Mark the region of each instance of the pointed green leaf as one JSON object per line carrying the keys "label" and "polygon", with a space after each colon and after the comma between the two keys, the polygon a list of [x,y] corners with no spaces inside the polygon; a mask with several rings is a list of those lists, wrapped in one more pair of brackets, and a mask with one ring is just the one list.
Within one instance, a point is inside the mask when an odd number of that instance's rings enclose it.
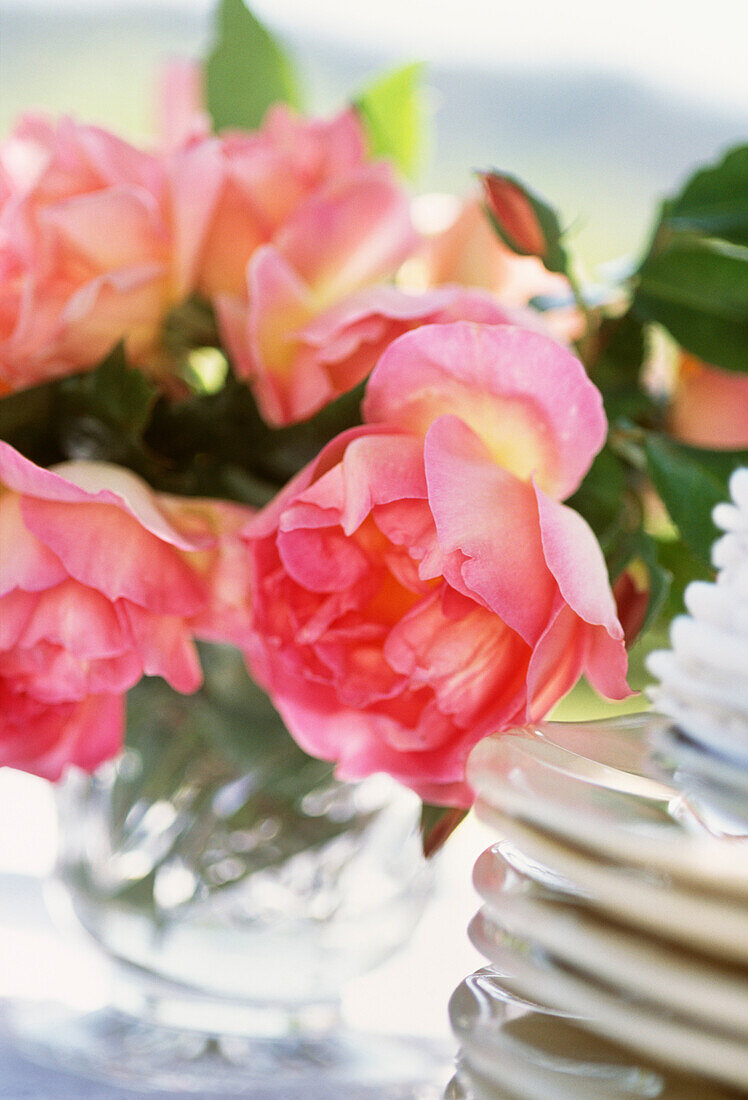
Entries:
{"label": "pointed green leaf", "polygon": [[741,145],[731,150],[720,163],[703,169],[692,176],[679,195],[669,202],[665,213],[668,225],[674,230],[695,232],[735,244],[748,246],[748,145]]}
{"label": "pointed green leaf", "polygon": [[292,66],[280,45],[241,0],[221,0],[217,13],[217,35],[215,44],[206,62],[206,85],[207,105],[216,130],[227,128],[257,129],[270,105],[279,101],[298,106],[299,100],[296,81]]}
{"label": "pointed green leaf", "polygon": [[639,383],[646,350],[642,325],[629,311],[623,317],[603,319],[597,335],[598,353],[590,372],[593,380],[602,393],[608,419],[612,422],[621,418],[636,421],[651,414],[654,408],[654,401]]}
{"label": "pointed green leaf", "polygon": [[748,251],[710,247],[696,240],[675,238],[660,251],[646,260],[640,272],[640,284],[634,300],[634,310],[641,319],[661,323],[680,345],[706,362],[726,369],[741,372],[748,372]]}
{"label": "pointed green leaf", "polygon": [[129,367],[126,360],[124,345],[120,342],[96,369],[64,379],[59,385],[63,407],[69,415],[93,417],[120,435],[131,439],[140,437],[149,421],[158,392],[155,388],[138,369]]}
{"label": "pointed green leaf", "polygon": [[435,855],[443,846],[454,831],[469,813],[466,809],[432,805],[428,803],[422,803],[420,826],[423,854],[428,859]]}
{"label": "pointed green leaf", "polygon": [[610,556],[609,567],[612,580],[616,581],[633,562],[641,563],[647,571],[649,597],[645,616],[636,637],[641,637],[654,624],[668,597],[672,581],[672,573],[660,560],[658,550],[660,544],[646,532],[640,529],[622,534]]}
{"label": "pointed green leaf", "polygon": [[687,546],[679,538],[674,540],[657,542],[657,554],[661,567],[668,572],[672,579],[666,599],[664,619],[668,621],[685,610],[684,597],[686,587],[695,580],[713,580],[714,572],[711,566],[691,553]]}
{"label": "pointed green leaf", "polygon": [[710,564],[711,547],[719,533],[711,518],[713,506],[729,498],[728,483],[730,472],[739,466],[748,464],[748,451],[720,452],[682,445],[660,435],[650,434],[646,444],[649,474],[672,520],[676,524],[687,547],[702,563]]}
{"label": "pointed green leaf", "polygon": [[600,451],[578,490],[566,503],[583,516],[592,528],[604,550],[619,531],[625,485],[624,467],[618,457],[606,446]]}
{"label": "pointed green leaf", "polygon": [[392,160],[407,176],[412,176],[420,163],[425,143],[425,115],[422,82],[423,64],[412,63],[379,77],[356,97],[354,103],[365,129],[371,156]]}
{"label": "pointed green leaf", "polygon": [[673,580],[673,574],[660,560],[658,554],[658,544],[649,536],[642,531],[638,548],[638,555],[646,566],[649,578],[650,594],[645,618],[640,632],[643,636],[657,619],[660,613],[665,607],[670,593]]}

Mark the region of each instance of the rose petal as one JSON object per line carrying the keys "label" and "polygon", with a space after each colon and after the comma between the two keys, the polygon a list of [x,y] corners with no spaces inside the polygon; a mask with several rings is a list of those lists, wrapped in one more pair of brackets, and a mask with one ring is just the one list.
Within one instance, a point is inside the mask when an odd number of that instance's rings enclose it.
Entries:
{"label": "rose petal", "polygon": [[7,443],[0,441],[0,483],[24,496],[67,503],[93,503],[114,505],[130,514],[145,529],[164,541],[180,549],[190,551],[204,548],[211,540],[204,537],[188,539],[170,524],[155,502],[154,495],[147,484],[129,470],[109,463],[77,461],[59,464],[54,471],[41,468],[24,457]]}
{"label": "rose petal", "polygon": [[370,164],[327,189],[325,193],[310,198],[276,237],[276,246],[301,279],[313,289],[318,310],[332,304],[342,297],[369,283],[383,278],[398,267],[414,247],[416,240],[411,221],[407,196],[397,184],[389,167],[383,164]]}
{"label": "rose petal", "polygon": [[425,459],[430,503],[441,549],[454,559],[445,565],[445,574],[455,588],[479,599],[530,645],[537,643],[549,619],[556,587],[544,556],[533,489],[494,463],[480,439],[456,416],[440,416],[429,428],[425,443]]}
{"label": "rose petal", "polygon": [[202,673],[196,650],[183,620],[176,616],[154,614],[124,600],[117,605],[120,614],[131,630],[138,652],[142,657],[144,674],[161,676],[176,690],[183,693],[191,693],[197,690],[202,682]]}
{"label": "rose petal", "polygon": [[160,216],[154,197],[145,190],[119,185],[100,191],[78,195],[49,207],[41,213],[44,223],[53,227],[63,240],[96,269],[105,271],[123,268],[159,259],[159,251],[166,243],[160,221]]}
{"label": "rose petal", "polygon": [[[57,555],[70,576],[114,600],[124,597],[155,613],[191,615],[200,611],[206,603],[206,593],[196,574],[174,549],[145,530],[131,515],[113,505],[96,503],[78,504],[27,497],[22,502],[23,517],[28,528]],[[117,547],[116,554],[102,552],[102,547]]]}
{"label": "rose petal", "polygon": [[536,487],[536,492],[544,552],[550,569],[556,579],[562,597],[574,612],[589,625],[584,662],[585,671],[595,687],[608,698],[621,699],[632,694],[626,681],[627,659],[623,630],[619,622],[602,552],[594,535],[584,519],[570,508],[547,497]]}
{"label": "rose petal", "polygon": [[29,592],[39,591],[61,582],[67,575],[62,563],[47,547],[28,530],[22,517],[19,497],[12,492],[0,496],[0,596],[16,589],[23,589]]}
{"label": "rose petal", "polygon": [[17,644],[23,647],[30,647],[42,640],[61,646],[77,657],[91,659],[120,655],[126,647],[116,612],[110,601],[99,593],[72,580],[66,581],[36,596],[34,609]]}
{"label": "rose petal", "polygon": [[424,435],[435,418],[447,412],[457,415],[480,436],[496,462],[525,481],[534,476],[538,484],[553,497],[564,498],[576,489],[605,439],[606,425],[600,393],[588,379],[579,360],[549,337],[511,326],[478,326],[463,321],[446,326],[425,326],[397,339],[386,351],[369,380],[363,407],[365,421],[391,423]]}
{"label": "rose petal", "polygon": [[38,708],[32,720],[15,732],[0,720],[0,765],[18,768],[52,781],[58,780],[69,765],[73,764],[91,771],[118,752],[123,742],[124,724],[124,698],[119,695],[90,695],[72,707],[62,708],[52,707]]}
{"label": "rose petal", "polygon": [[157,108],[159,133],[162,145],[168,149],[174,149],[194,138],[203,136],[210,131],[210,119],[204,108],[203,65],[194,59],[173,58],[162,66],[158,83]]}
{"label": "rose petal", "polygon": [[582,619],[591,624],[601,624],[616,641],[623,639],[623,631],[618,621],[615,603],[610,587],[605,561],[599,545],[591,529],[581,515],[569,507],[550,498],[536,485],[535,490],[543,549],[548,566],[558,584],[562,597]]}
{"label": "rose petal", "polygon": [[15,589],[0,597],[0,651],[12,648],[17,642],[36,605],[38,597],[35,593]]}
{"label": "rose petal", "polygon": [[168,183],[170,199],[170,210],[174,235],[173,250],[174,294],[175,300],[181,300],[195,288],[199,275],[198,266],[222,187],[224,170],[219,143],[209,139],[175,153],[169,165]]}

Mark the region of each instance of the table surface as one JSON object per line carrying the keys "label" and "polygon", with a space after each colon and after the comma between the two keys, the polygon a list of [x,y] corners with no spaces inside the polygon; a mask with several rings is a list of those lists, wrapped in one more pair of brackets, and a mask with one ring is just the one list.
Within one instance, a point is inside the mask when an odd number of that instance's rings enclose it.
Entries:
{"label": "table surface", "polygon": [[[129,1100],[141,1094],[129,1089],[112,1088],[69,1074],[35,1065],[20,1057],[14,1050],[6,1038],[0,1035],[0,1097],[6,1097],[12,1100],[96,1100]],[[172,1100],[180,1094],[148,1093],[150,1098],[168,1097]]]}

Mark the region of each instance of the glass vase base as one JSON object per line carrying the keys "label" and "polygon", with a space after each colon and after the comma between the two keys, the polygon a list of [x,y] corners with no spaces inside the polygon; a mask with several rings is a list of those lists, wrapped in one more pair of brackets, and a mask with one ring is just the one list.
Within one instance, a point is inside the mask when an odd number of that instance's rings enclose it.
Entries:
{"label": "glass vase base", "polygon": [[137,1093],[193,1094],[205,1098],[251,1097],[255,1100],[394,1100],[439,1100],[450,1071],[450,1054],[447,1046],[418,1037],[397,1037],[364,1033],[342,1028],[320,1036],[299,1035],[271,1036],[214,1035],[177,1029],[130,1016],[113,1007],[85,1013],[57,1004],[15,1001],[2,1006],[2,1024],[18,1052],[28,1060],[64,1072]]}

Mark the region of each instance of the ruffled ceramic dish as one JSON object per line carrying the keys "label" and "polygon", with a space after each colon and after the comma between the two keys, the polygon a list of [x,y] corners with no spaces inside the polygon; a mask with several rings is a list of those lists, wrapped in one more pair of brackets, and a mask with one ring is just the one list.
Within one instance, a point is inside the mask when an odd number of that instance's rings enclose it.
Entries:
{"label": "ruffled ceramic dish", "polygon": [[482,741],[469,760],[469,779],[477,794],[476,811],[503,839],[478,858],[473,880],[485,904],[470,926],[471,939],[493,966],[464,981],[451,1000],[451,1024],[463,1047],[449,1096],[471,1100],[503,1096],[534,1098],[632,1097],[715,1098],[748,1094],[748,470],[741,470],[731,480],[732,503],[715,509],[715,521],[727,532],[714,547],[717,582],[690,586],[686,602],[689,613],[673,623],[671,650],[652,655],[649,665],[660,681],[652,693],[658,712],[604,723],[543,724]]}

